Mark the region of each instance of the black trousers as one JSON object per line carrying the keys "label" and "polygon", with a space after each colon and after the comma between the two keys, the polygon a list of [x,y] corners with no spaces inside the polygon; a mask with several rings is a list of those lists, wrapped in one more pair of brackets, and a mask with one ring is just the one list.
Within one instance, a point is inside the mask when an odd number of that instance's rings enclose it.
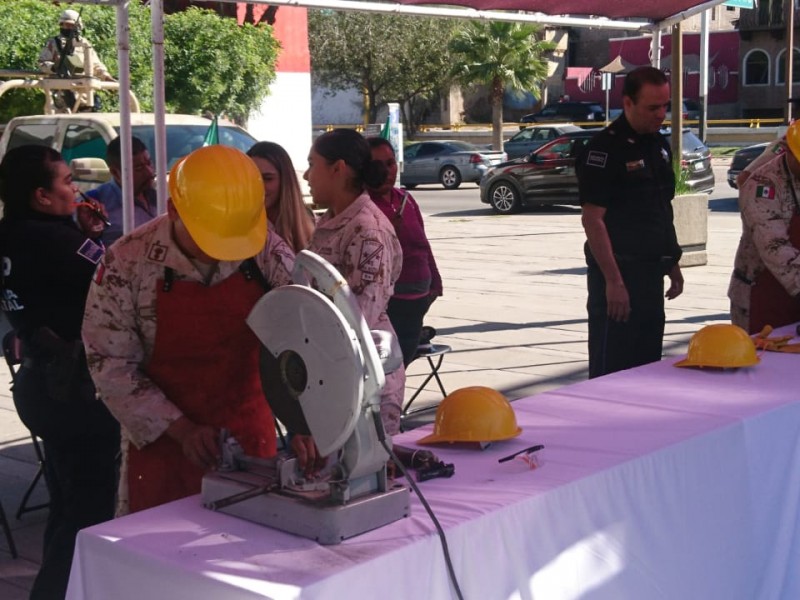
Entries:
{"label": "black trousers", "polygon": [[664,270],[662,265],[656,262],[619,264],[620,270],[630,298],[631,312],[628,322],[611,321],[607,316],[606,283],[599,266],[590,262],[588,268],[588,297],[587,308],[589,319],[589,379],[660,360],[662,355],[663,336],[665,323],[664,304]]}
{"label": "black trousers", "polygon": [[387,314],[394,329],[403,355],[404,366],[407,367],[416,355],[423,325],[423,320],[431,304],[430,295],[417,299],[402,299],[390,298],[387,309]]}
{"label": "black trousers", "polygon": [[31,432],[42,438],[45,456],[45,477],[50,496],[50,507],[44,538],[42,563],[31,592],[31,600],[64,599],[69,576],[77,533],[81,529],[113,518],[118,476],[119,426],[102,403],[94,398],[94,389],[87,371],[72,388],[67,402],[54,400],[49,394],[44,369],[23,367],[18,373],[13,390],[13,399],[21,419]]}

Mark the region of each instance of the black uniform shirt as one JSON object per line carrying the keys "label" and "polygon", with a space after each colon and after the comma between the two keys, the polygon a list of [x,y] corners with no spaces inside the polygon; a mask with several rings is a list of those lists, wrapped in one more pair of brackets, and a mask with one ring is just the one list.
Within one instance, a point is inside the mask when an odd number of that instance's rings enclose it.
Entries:
{"label": "black uniform shirt", "polygon": [[674,228],[671,201],[674,195],[675,184],[671,152],[667,141],[660,133],[639,135],[632,129],[623,115],[591,139],[576,162],[580,204],[588,203],[607,208],[604,219],[614,253],[619,257],[647,260],[658,260],[666,256],[672,257],[676,263],[681,255]]}
{"label": "black uniform shirt", "polygon": [[0,306],[23,341],[40,327],[46,326],[66,341],[79,340],[86,297],[94,271],[103,254],[103,247],[85,236],[71,218],[33,212],[26,218],[0,221],[0,255],[2,259],[2,288],[0,292]]}

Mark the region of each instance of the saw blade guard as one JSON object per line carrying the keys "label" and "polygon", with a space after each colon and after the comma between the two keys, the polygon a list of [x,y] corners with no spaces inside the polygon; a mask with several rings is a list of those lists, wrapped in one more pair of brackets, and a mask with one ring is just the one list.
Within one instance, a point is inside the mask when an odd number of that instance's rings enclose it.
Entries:
{"label": "saw blade guard", "polygon": [[[346,281],[331,265],[315,254],[304,250],[298,257],[293,275],[298,284],[276,287],[257,302],[247,319],[248,324],[263,345],[262,354],[271,355],[271,360],[261,360],[261,373],[267,399],[277,417],[286,423],[300,422],[307,427],[296,427],[294,431],[312,435],[321,454],[327,456],[341,449],[354,434],[356,426],[376,429],[372,418],[365,420],[359,415],[380,414],[380,394],[385,378],[379,355],[359,306]],[[362,440],[361,452],[346,452],[346,471],[362,471],[358,466],[368,454],[363,432],[357,437]],[[310,287],[311,278],[321,291]],[[374,445],[380,448],[376,437]]]}

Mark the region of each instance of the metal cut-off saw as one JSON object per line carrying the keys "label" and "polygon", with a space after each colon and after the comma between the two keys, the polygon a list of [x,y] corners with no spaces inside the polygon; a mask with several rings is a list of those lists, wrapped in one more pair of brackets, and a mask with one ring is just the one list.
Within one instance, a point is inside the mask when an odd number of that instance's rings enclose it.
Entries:
{"label": "metal cut-off saw", "polygon": [[388,480],[386,466],[389,456],[381,441],[391,445],[391,438],[385,436],[380,418],[380,394],[386,374],[403,363],[391,335],[369,330],[356,299],[345,280],[331,264],[312,252],[303,251],[297,256],[293,276],[294,284],[273,289],[257,302],[246,321],[261,342],[260,374],[265,395],[277,419],[292,433],[311,434],[321,455],[328,457],[329,464],[319,476],[307,477],[299,470],[296,457],[283,451],[271,459],[246,456],[234,438],[222,435],[222,466],[202,479],[202,501],[206,507],[314,540],[322,544],[334,544],[409,515],[409,488]]}

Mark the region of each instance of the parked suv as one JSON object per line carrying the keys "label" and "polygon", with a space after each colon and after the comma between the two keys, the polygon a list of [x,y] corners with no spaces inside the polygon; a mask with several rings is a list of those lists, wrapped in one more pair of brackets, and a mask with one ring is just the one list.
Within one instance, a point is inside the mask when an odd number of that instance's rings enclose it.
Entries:
{"label": "parked suv", "polygon": [[604,122],[605,118],[605,112],[602,106],[596,103],[586,102],[561,102],[557,103],[549,104],[541,111],[523,116],[520,121],[524,123],[555,122]]}

